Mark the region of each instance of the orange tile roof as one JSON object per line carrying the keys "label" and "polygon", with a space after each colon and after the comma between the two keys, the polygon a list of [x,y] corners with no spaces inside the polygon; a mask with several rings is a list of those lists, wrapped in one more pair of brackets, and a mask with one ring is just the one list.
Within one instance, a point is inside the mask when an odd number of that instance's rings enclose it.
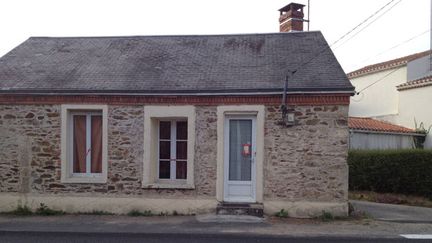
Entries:
{"label": "orange tile roof", "polygon": [[349,129],[357,130],[370,131],[380,132],[397,133],[415,133],[415,130],[401,126],[392,124],[387,122],[376,120],[371,118],[349,117],[348,122]]}
{"label": "orange tile roof", "polygon": [[361,76],[368,74],[386,70],[402,66],[413,60],[423,57],[432,53],[431,49],[426,51],[422,52],[421,52],[406,56],[387,61],[371,65],[366,66],[357,70],[351,72],[347,74],[348,79],[349,78],[353,78]]}
{"label": "orange tile roof", "polygon": [[432,85],[432,75],[421,78],[407,82],[396,86],[398,91],[404,90],[421,87],[428,86]]}

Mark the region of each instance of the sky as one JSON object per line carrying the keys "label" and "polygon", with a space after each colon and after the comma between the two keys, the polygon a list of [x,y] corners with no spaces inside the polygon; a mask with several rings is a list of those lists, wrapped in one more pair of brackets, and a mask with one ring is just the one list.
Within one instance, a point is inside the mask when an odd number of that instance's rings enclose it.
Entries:
{"label": "sky", "polygon": [[[32,36],[117,36],[140,35],[177,35],[200,34],[266,33],[279,32],[278,9],[288,4],[292,0],[131,0],[26,0],[0,0],[0,57],[27,39]],[[351,35],[331,47],[345,71],[349,72],[364,66],[430,49],[431,35],[431,0],[396,0],[374,18],[372,23],[355,36]],[[321,30],[330,45],[391,0],[310,0],[310,30]],[[307,5],[308,0],[295,0],[295,2]],[[370,21],[356,30],[360,30],[371,22]]]}

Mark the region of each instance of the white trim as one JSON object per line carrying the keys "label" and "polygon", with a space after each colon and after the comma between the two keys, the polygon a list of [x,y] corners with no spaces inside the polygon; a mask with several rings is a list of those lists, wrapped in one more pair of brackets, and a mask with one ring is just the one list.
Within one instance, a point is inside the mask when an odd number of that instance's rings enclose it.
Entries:
{"label": "white trim", "polygon": [[[176,136],[177,136],[177,122],[181,121],[187,123],[187,119],[158,119],[158,125],[157,129],[158,135],[157,142],[158,140],[157,147],[157,177],[156,175],[157,181],[161,184],[172,183],[173,181],[177,181],[182,183],[186,183],[186,179],[177,179],[176,175],[177,161],[188,163],[188,157],[185,159],[177,159],[177,149],[176,151],[177,142],[187,142],[189,139],[182,139],[178,140]],[[170,161],[170,179],[164,178],[160,178],[160,161]],[[160,139],[160,122],[170,122],[170,139]],[[160,156],[160,142],[164,142],[170,142],[170,159],[162,159],[158,156]]]}
{"label": "white trim", "polygon": [[217,106],[217,171],[216,194],[218,202],[224,200],[224,127],[225,115],[232,115],[236,114],[243,115],[247,114],[256,115],[256,155],[255,159],[256,169],[256,195],[255,193],[256,202],[261,203],[263,202],[263,185],[264,181],[263,174],[264,150],[264,131],[265,109],[265,105],[240,105],[236,106]]}
{"label": "white trim", "polygon": [[[61,106],[61,183],[107,183],[107,173],[108,167],[107,163],[108,157],[108,105],[79,105],[65,104]],[[71,114],[79,114],[81,113],[90,114],[96,112],[100,113],[97,115],[102,115],[102,173],[73,173],[73,167],[71,157],[72,150],[70,148],[71,144],[73,141]],[[90,171],[91,171],[91,168],[87,167]]]}
{"label": "white trim", "polygon": [[[188,189],[195,188],[194,181],[194,171],[195,137],[195,107],[190,105],[184,106],[156,106],[151,105],[147,106],[144,106],[144,147],[143,170],[142,188],[162,188],[164,184],[170,187],[168,188],[175,188]],[[158,166],[159,165],[158,158],[158,145],[159,141],[158,128],[158,120],[186,120],[188,132],[187,141],[187,180],[171,180],[159,179]]]}

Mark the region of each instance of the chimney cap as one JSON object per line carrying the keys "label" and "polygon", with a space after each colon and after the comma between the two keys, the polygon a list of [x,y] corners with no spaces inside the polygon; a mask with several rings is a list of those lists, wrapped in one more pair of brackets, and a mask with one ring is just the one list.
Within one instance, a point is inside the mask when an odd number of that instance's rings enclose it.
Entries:
{"label": "chimney cap", "polygon": [[283,12],[287,12],[292,9],[293,10],[297,10],[301,9],[306,6],[306,5],[295,3],[291,3],[287,5],[278,10],[278,11]]}

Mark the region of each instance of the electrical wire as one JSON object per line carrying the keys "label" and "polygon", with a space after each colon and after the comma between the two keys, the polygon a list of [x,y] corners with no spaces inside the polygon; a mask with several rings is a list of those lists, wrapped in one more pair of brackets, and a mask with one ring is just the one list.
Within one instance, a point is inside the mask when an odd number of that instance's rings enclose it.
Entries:
{"label": "electrical wire", "polygon": [[400,0],[393,5],[387,9],[387,10],[377,17],[372,21],[370,22],[365,26],[357,32],[352,35],[338,46],[333,48],[333,50],[334,50],[340,47],[350,40],[356,36],[365,29],[375,22],[384,15],[392,9],[401,2],[403,1],[401,0]]}
{"label": "electrical wire", "polygon": [[[295,70],[291,72],[293,76],[300,68],[302,68],[310,63],[316,58],[322,54],[322,53],[328,49],[329,49],[337,43],[346,37],[353,32],[372,18],[382,11],[396,0],[391,0],[372,14],[349,31],[343,35],[330,45],[325,47],[322,49],[320,51],[307,61],[301,64],[294,69]],[[358,32],[358,33],[362,31],[363,29]],[[399,2],[403,0],[399,0]],[[376,21],[375,19],[374,23]]]}
{"label": "electrical wire", "polygon": [[379,53],[374,56],[369,57],[361,61],[360,64],[362,64],[368,61],[385,53],[401,46],[410,42],[410,41],[414,40],[427,33],[431,31],[430,29],[429,29],[425,31],[406,40],[400,43],[385,50]]}
{"label": "electrical wire", "polygon": [[394,73],[395,72],[401,69],[401,67],[398,68],[390,72],[379,79],[375,81],[369,85],[357,92],[356,91],[357,96],[359,94],[370,87],[383,80],[387,77]]}

